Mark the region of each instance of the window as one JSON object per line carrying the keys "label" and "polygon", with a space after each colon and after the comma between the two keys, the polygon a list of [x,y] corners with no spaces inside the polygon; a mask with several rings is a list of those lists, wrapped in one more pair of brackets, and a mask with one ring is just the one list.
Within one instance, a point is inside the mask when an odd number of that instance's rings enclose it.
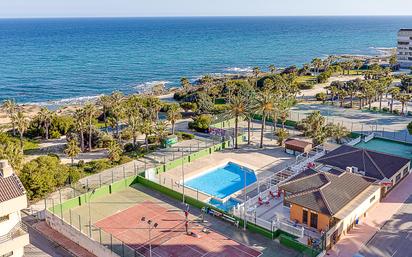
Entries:
{"label": "window", "polygon": [[310,226],[317,229],[318,225],[318,214],[316,213],[311,212],[310,219]]}
{"label": "window", "polygon": [[370,198],[370,203],[371,203],[375,200],[376,196],[374,194],[374,196]]}
{"label": "window", "polygon": [[403,170],[403,175],[401,176],[405,177],[408,173],[409,171],[408,167]]}
{"label": "window", "polygon": [[5,216],[0,216],[0,223],[3,222],[10,220],[9,219],[9,215],[3,215]]}
{"label": "window", "polygon": [[401,176],[402,176],[400,172],[396,177],[396,183],[397,183],[401,180]]}
{"label": "window", "polygon": [[303,212],[302,223],[307,224],[308,224],[308,210],[303,209]]}

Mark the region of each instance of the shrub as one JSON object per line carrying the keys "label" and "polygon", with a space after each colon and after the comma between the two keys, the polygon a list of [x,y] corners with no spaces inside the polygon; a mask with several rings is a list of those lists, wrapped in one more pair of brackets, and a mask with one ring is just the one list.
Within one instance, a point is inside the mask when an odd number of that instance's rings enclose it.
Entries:
{"label": "shrub", "polygon": [[96,160],[89,162],[84,165],[84,172],[89,173],[97,173],[103,170],[108,169],[112,167],[112,165],[110,161],[106,159],[101,159],[103,160]]}
{"label": "shrub", "polygon": [[408,116],[412,116],[412,111],[408,111],[407,114]]}
{"label": "shrub", "polygon": [[180,107],[186,112],[188,112],[190,109],[192,112],[196,112],[197,108],[197,107],[196,103],[188,102],[182,102],[181,104],[180,102]]}
{"label": "shrub", "polygon": [[398,115],[400,115],[400,111],[398,109],[394,109],[393,112],[393,114]]}
{"label": "shrub", "polygon": [[211,115],[203,114],[194,118],[192,122],[188,122],[190,123],[188,125],[190,129],[193,129],[200,132],[206,132],[208,129],[212,121],[212,119]]}
{"label": "shrub", "polygon": [[330,71],[325,71],[318,75],[317,79],[318,83],[326,83],[331,76],[332,76],[332,72]]}
{"label": "shrub", "polygon": [[310,81],[311,82],[307,81],[309,82],[303,82],[298,84],[298,88],[301,90],[306,90],[315,88],[314,87],[314,83]]}
{"label": "shrub", "polygon": [[383,107],[382,110],[384,112],[389,112],[390,109],[386,107]]}
{"label": "shrub", "polygon": [[67,182],[68,184],[75,183],[81,178],[81,169],[74,167],[70,167],[69,170],[68,180]]}
{"label": "shrub", "polygon": [[325,102],[327,98],[327,94],[324,92],[320,92],[316,94],[315,97],[317,101],[320,101]]}
{"label": "shrub", "polygon": [[186,132],[177,132],[176,134],[180,140],[187,140],[194,139],[195,137],[194,135]]}
{"label": "shrub", "polygon": [[372,111],[377,112],[378,111],[378,107],[372,107]]}
{"label": "shrub", "polygon": [[219,114],[217,113],[222,113],[228,110],[229,106],[226,104],[216,104],[215,106],[214,104],[213,113]]}
{"label": "shrub", "polygon": [[134,146],[132,143],[128,143],[124,145],[124,151],[127,153],[132,152],[138,150],[139,147],[138,146]]}
{"label": "shrub", "polygon": [[62,136],[61,135],[59,131],[53,130],[52,132],[51,130],[50,137],[54,139],[58,139]]}

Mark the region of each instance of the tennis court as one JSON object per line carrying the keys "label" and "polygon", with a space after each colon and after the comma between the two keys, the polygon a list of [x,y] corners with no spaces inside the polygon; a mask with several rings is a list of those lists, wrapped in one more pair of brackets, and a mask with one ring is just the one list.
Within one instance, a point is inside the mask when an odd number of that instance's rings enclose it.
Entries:
{"label": "tennis court", "polygon": [[[186,232],[186,219],[183,211],[179,209],[173,209],[167,208],[149,200],[143,202],[130,207],[122,211],[97,221],[95,225],[123,242],[130,247],[134,249],[143,256],[150,256],[150,245],[151,245],[153,257],[211,257],[215,256],[224,257],[259,257],[261,253],[255,250],[204,227],[200,220],[188,217],[188,228]],[[151,227],[149,236],[149,220],[151,220]],[[153,227],[156,222],[157,226]]]}

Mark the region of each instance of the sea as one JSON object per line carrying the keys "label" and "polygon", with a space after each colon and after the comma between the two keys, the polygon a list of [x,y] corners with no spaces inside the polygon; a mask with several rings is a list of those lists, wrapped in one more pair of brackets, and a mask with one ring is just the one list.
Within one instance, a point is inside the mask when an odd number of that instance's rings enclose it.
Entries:
{"label": "sea", "polygon": [[168,87],[178,86],[181,77],[186,77],[193,81],[206,74],[216,75],[230,73],[242,73],[250,71],[252,67],[258,66],[264,71],[271,64],[280,67],[308,63],[315,57],[323,57],[334,54],[377,55],[383,49],[396,47],[397,39],[397,31],[401,28],[412,28],[412,16],[384,17],[375,16],[367,17],[230,17],[120,18],[0,19],[0,100],[13,99],[22,104],[59,105],[70,104],[94,99],[103,94],[108,94],[115,90],[129,94],[142,91],[155,84],[163,83]]}

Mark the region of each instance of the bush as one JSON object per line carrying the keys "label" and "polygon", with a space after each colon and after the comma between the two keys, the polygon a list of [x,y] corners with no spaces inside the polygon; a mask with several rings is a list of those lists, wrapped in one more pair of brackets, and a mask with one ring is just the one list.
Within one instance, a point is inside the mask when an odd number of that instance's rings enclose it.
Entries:
{"label": "bush", "polygon": [[330,71],[325,71],[318,75],[317,79],[318,83],[326,83],[331,76],[332,76],[332,72]]}
{"label": "bush", "polygon": [[81,177],[81,170],[78,168],[74,167],[70,167],[69,170],[69,174],[67,183],[69,184],[74,183],[76,183]]}
{"label": "bush", "polygon": [[394,109],[393,112],[393,114],[398,115],[400,115],[400,111],[398,109]]}
{"label": "bush", "polygon": [[149,136],[148,137],[148,143],[151,144],[157,143],[159,141],[157,136],[151,135]]}
{"label": "bush", "polygon": [[383,107],[382,110],[384,112],[389,112],[390,109],[386,107]]}
{"label": "bush", "polygon": [[29,199],[36,199],[41,198],[45,196],[49,193],[55,191],[59,187],[63,186],[68,180],[69,174],[69,167],[63,164],[61,164],[59,159],[53,156],[40,156],[24,165],[19,177],[25,188]]}
{"label": "bush", "polygon": [[61,135],[59,131],[54,130],[50,132],[50,137],[54,139],[57,139],[61,138]]}
{"label": "bush", "polygon": [[128,143],[124,145],[124,151],[127,153],[131,152],[136,151],[138,150],[139,146],[135,146],[131,143]]}
{"label": "bush", "polygon": [[182,102],[181,104],[180,102],[180,107],[186,112],[188,112],[190,109],[192,112],[196,112],[197,111],[197,107],[196,103],[188,102]]}
{"label": "bush", "polygon": [[325,92],[320,92],[316,94],[315,97],[317,101],[320,101],[325,102],[327,98],[327,96]]}
{"label": "bush", "polygon": [[378,110],[378,107],[372,107],[372,111],[375,112],[379,111]]}
{"label": "bush", "polygon": [[186,132],[177,132],[176,134],[180,140],[187,140],[194,139],[195,137],[194,135]]}
{"label": "bush", "polygon": [[303,82],[298,84],[298,88],[301,90],[306,90],[315,88],[314,87],[314,83],[310,81],[306,82]]}
{"label": "bush", "polygon": [[412,116],[412,111],[408,111],[407,114],[408,116]]}
{"label": "bush", "polygon": [[188,125],[190,129],[193,129],[200,132],[206,132],[209,128],[210,124],[211,126],[212,119],[211,115],[203,114],[194,118],[192,122],[188,122],[190,123]]}
{"label": "bush", "polygon": [[108,169],[112,167],[112,165],[110,161],[106,159],[101,159],[103,160],[95,160],[84,164],[84,172],[89,173],[97,173],[103,170]]}
{"label": "bush", "polygon": [[228,110],[229,106],[226,104],[216,104],[215,106],[214,104],[213,113],[219,114],[217,113],[222,113]]}

